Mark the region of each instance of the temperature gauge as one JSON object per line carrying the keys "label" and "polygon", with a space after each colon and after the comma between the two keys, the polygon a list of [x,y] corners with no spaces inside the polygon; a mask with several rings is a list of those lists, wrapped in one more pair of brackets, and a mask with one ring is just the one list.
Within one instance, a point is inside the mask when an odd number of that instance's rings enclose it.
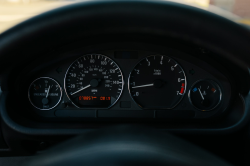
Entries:
{"label": "temperature gauge", "polygon": [[212,110],[217,107],[220,103],[222,98],[222,95],[220,87],[219,88],[218,84],[211,80],[199,80],[201,81],[197,81],[191,88],[189,92],[189,99],[192,105],[198,109],[202,111],[208,111]]}
{"label": "temperature gauge", "polygon": [[46,77],[40,77],[32,82],[29,88],[28,95],[30,101],[33,106],[38,109],[43,110],[49,110],[57,106],[59,103],[61,99],[62,93],[61,87],[60,86],[54,79]]}

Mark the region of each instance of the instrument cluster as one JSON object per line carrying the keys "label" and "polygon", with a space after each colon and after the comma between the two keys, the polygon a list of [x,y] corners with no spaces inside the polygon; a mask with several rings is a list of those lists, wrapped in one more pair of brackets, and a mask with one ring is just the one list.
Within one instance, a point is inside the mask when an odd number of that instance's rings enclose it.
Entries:
{"label": "instrument cluster", "polygon": [[159,111],[158,116],[164,111],[170,113],[174,110],[177,115],[180,110],[188,112],[193,112],[192,117],[203,117],[202,112],[211,112],[205,115],[212,116],[224,108],[229,103],[231,88],[229,81],[225,81],[226,77],[220,73],[213,75],[213,72],[210,68],[209,71],[204,70],[204,63],[211,68],[213,68],[204,62],[199,66],[184,59],[173,54],[170,55],[136,51],[110,51],[98,53],[92,53],[70,56],[58,64],[53,64],[36,72],[30,73],[32,76],[27,90],[29,104],[35,112],[43,116],[48,116],[50,111],[50,116],[59,116],[63,115],[71,117],[71,113],[78,111],[73,117],[81,116],[81,112],[87,111],[94,112],[100,110],[116,110],[118,114],[120,110],[135,111],[152,110],[155,118],[156,111]]}

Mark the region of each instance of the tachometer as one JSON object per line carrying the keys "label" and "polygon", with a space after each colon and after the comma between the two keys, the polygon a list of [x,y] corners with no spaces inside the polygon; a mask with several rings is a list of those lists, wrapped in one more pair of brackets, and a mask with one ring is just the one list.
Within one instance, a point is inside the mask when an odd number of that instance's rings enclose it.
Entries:
{"label": "tachometer", "polygon": [[176,106],[182,99],[186,89],[186,79],[185,74],[180,65],[175,61],[167,56],[161,55],[157,55],[153,56],[149,56],[140,61],[134,68],[130,74],[129,81],[128,85],[129,85],[130,94],[134,101],[141,107],[145,109],[170,109]]}
{"label": "tachometer", "polygon": [[121,71],[117,64],[112,60],[104,55],[96,54],[92,54],[90,55],[86,55],[79,58],[73,62],[69,68],[66,73],[65,80],[65,91],[68,97],[76,107],[81,108],[108,108],[115,104],[119,98],[122,92],[123,88],[123,76]]}

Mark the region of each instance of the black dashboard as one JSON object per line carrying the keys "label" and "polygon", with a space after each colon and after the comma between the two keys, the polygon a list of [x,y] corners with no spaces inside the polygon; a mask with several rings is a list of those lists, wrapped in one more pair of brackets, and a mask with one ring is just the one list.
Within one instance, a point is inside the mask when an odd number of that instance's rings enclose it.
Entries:
{"label": "black dashboard", "polygon": [[[242,40],[229,40],[223,39],[233,36],[232,32],[239,33],[248,41],[247,37],[249,30],[230,21],[199,9],[170,3],[167,3],[166,19],[160,12],[153,12],[158,16],[153,17],[147,8],[151,10],[154,3],[156,11],[160,8],[164,14],[166,9],[162,8],[166,2],[145,2],[142,7],[137,5],[134,12],[135,18],[124,8],[141,2],[124,2],[113,3],[117,7],[101,6],[90,3],[83,10],[78,6],[71,6],[56,10],[54,18],[48,16],[49,12],[21,24],[19,29],[24,33],[14,33],[15,27],[2,35],[4,45],[8,44],[8,49],[0,52],[3,57],[0,61],[1,75],[0,79],[2,94],[0,102],[3,122],[9,127],[22,133],[53,134],[80,133],[88,129],[123,123],[146,125],[173,131],[211,132],[232,131],[247,122],[248,112],[246,103],[249,89],[249,72],[247,66],[234,58],[238,56],[248,57],[247,48]],[[84,23],[78,20],[89,18],[83,16],[89,12],[93,14],[94,19],[86,19]],[[17,37],[17,42],[9,42],[8,33],[12,34]],[[180,8],[188,13],[183,17],[178,17],[179,12],[175,13]],[[90,9],[98,7],[101,13],[94,12]],[[221,26],[232,27],[228,33]],[[199,24],[190,24],[187,20],[191,20],[195,23],[194,17]],[[73,12],[72,19],[68,18],[68,12]],[[119,17],[113,17],[112,12],[119,13]],[[185,17],[184,21],[175,21]],[[141,12],[136,11],[137,7],[140,8]],[[25,25],[35,23],[34,26]],[[221,36],[214,38],[214,34]],[[208,27],[213,23],[212,29]],[[201,12],[203,17],[198,17]],[[119,5],[124,3],[125,7]],[[104,9],[108,11],[103,13]]]}
{"label": "black dashboard", "polygon": [[[33,120],[47,122],[72,122],[86,123],[101,122],[105,123],[120,122],[134,122],[138,123],[153,122],[156,124],[170,122],[168,121],[193,123],[196,128],[207,128],[207,123],[211,126],[222,124],[221,120],[212,124],[210,122],[226,115],[235,108],[230,106],[236,103],[241,107],[243,102],[240,96],[233,97],[233,94],[238,93],[235,89],[236,82],[232,74],[225,65],[221,64],[216,57],[211,58],[209,51],[203,49],[198,47],[189,47],[189,50],[180,43],[176,49],[170,46],[155,45],[144,43],[122,43],[110,43],[93,45],[86,47],[79,47],[80,43],[74,44],[73,48],[68,46],[46,54],[38,58],[25,66],[15,78],[15,92],[20,96],[17,105],[22,104],[26,109],[21,112],[12,111],[13,117],[18,117],[17,122],[20,117],[29,118]],[[195,125],[197,120],[201,120],[199,126]],[[98,80],[97,85],[93,85],[93,81]],[[20,122],[25,126],[25,121]],[[10,107],[16,107],[16,105],[10,105]]]}

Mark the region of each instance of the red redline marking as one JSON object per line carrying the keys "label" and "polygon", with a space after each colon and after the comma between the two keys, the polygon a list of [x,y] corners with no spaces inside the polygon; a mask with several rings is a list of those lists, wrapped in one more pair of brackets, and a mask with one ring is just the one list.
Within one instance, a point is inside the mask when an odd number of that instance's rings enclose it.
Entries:
{"label": "red redline marking", "polygon": [[181,89],[180,93],[183,94],[184,90],[184,88],[181,88]]}
{"label": "red redline marking", "polygon": [[182,83],[181,89],[180,93],[183,94],[184,93],[185,83]]}

